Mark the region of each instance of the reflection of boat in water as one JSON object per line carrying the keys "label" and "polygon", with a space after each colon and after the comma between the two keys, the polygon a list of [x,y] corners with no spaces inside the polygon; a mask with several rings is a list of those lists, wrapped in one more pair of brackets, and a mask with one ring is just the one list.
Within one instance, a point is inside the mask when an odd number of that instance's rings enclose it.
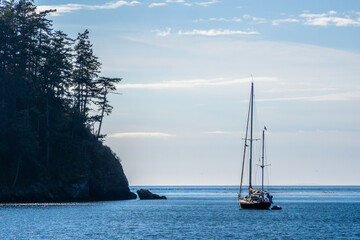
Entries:
{"label": "reflection of boat in water", "polygon": [[[251,91],[247,122],[245,140],[243,157],[241,177],[240,190],[238,198],[238,202],[241,209],[269,209],[272,203],[272,196],[268,192],[264,190],[264,167],[267,165],[264,165],[264,141],[266,126],[262,133],[262,162],[260,166],[262,170],[262,181],[261,190],[252,188],[252,171],[253,149],[253,114],[254,92],[254,86],[251,82]],[[244,169],[245,160],[246,152],[247,147],[249,147],[249,192],[247,196],[243,197],[241,196],[242,192],[242,188]],[[250,137],[248,140],[249,120],[250,122]],[[247,144],[249,141],[249,145]]]}

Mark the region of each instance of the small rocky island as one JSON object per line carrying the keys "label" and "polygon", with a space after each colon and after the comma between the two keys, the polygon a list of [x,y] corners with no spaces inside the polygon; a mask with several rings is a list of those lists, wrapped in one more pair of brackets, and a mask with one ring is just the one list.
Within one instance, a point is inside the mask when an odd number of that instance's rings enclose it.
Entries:
{"label": "small rocky island", "polygon": [[149,191],[150,190],[144,189],[139,189],[141,190],[137,190],[137,193],[140,199],[140,200],[144,200],[159,199],[167,199],[166,196],[160,196]]}
{"label": "small rocky island", "polygon": [[104,118],[111,113],[112,107],[109,102],[108,94],[116,90],[116,84],[122,79],[99,76],[101,64],[93,53],[88,30],[78,34],[75,39],[68,37],[64,32],[52,29],[52,22],[46,16],[55,10],[39,12],[31,0],[7,1],[1,3],[0,14],[1,27],[0,32],[0,175],[0,203],[13,203],[87,201],[134,199],[137,195],[129,191],[128,182],[119,159],[103,142],[105,135],[100,134]]}

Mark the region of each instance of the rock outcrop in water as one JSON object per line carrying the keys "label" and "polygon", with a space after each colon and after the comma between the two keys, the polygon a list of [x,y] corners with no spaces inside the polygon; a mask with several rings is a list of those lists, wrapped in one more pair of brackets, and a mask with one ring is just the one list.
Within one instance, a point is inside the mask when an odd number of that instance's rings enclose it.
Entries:
{"label": "rock outcrop in water", "polygon": [[159,199],[167,199],[166,196],[160,196],[149,191],[150,190],[145,189],[144,189],[137,190],[137,193],[141,201],[142,200]]}

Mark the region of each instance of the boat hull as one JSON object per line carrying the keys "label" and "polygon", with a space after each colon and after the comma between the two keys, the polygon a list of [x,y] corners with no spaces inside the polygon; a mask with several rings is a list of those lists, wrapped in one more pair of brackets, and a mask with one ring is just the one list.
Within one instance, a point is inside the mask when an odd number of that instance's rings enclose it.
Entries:
{"label": "boat hull", "polygon": [[238,201],[240,209],[253,209],[268,210],[271,205],[271,203],[269,202],[252,202],[240,200]]}

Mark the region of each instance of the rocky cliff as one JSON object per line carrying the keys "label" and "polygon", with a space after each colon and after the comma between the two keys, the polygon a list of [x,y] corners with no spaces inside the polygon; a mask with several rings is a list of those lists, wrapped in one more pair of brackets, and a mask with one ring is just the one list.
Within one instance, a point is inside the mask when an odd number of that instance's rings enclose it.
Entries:
{"label": "rocky cliff", "polygon": [[[100,143],[87,147],[87,158],[83,166],[76,163],[61,167],[62,171],[52,175],[54,168],[45,169],[45,166],[38,166],[43,172],[41,177],[35,172],[31,172],[35,169],[23,163],[24,167],[20,172],[21,174],[18,184],[14,186],[9,186],[8,182],[12,183],[16,174],[6,174],[12,178],[0,183],[0,203],[49,202],[63,202],[86,201],[123,200],[136,199],[136,194],[130,192],[127,179],[125,175],[121,164],[108,147],[104,146]],[[90,163],[86,168],[87,163]]]}

